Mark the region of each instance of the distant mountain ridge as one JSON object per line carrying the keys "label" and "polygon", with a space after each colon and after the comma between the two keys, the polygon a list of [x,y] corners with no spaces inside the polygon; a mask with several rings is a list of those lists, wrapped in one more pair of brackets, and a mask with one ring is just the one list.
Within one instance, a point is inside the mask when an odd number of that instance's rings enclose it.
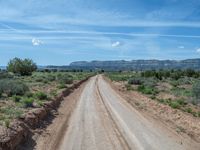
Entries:
{"label": "distant mountain ridge", "polygon": [[[174,60],[133,60],[129,61],[123,60],[103,61],[79,61],[73,62],[69,65],[57,66],[53,65],[45,66],[38,66],[38,69],[66,69],[70,70],[74,69],[91,70],[98,70],[103,69],[107,71],[132,70],[147,70],[156,69],[154,70],[161,69],[191,69],[200,70],[200,58],[198,58],[196,59]],[[6,66],[0,66],[0,69],[6,69]]]}
{"label": "distant mountain ridge", "polygon": [[82,61],[72,62],[69,66],[70,68],[91,69],[95,69],[114,70],[141,70],[160,69],[191,69],[200,70],[200,59],[188,59],[184,60],[137,60],[127,61],[123,60],[109,61],[92,61],[90,62],[86,61]]}

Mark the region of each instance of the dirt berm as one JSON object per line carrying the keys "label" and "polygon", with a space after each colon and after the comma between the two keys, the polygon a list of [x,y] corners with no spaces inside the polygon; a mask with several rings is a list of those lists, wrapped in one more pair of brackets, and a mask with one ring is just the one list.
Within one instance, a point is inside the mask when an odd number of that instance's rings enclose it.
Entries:
{"label": "dirt berm", "polygon": [[39,108],[36,108],[31,110],[26,114],[22,117],[11,122],[10,127],[8,128],[1,126],[0,127],[0,150],[12,150],[14,149],[21,144],[25,142],[33,135],[32,130],[35,129],[39,128],[43,121],[50,115],[52,110],[54,110],[58,108],[62,100],[72,92],[73,92],[73,90],[79,87],[83,82],[87,81],[90,77],[75,83],[70,87],[64,90],[54,99],[45,103],[43,107]]}

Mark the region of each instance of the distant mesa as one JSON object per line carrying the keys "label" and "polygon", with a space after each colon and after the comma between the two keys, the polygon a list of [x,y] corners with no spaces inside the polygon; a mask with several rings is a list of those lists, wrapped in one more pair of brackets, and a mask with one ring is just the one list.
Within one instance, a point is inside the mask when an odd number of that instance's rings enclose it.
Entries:
{"label": "distant mesa", "polygon": [[85,61],[79,61],[73,62],[68,66],[52,66],[49,68],[55,67],[65,69],[75,69],[92,70],[103,69],[108,71],[129,70],[139,70],[164,69],[191,69],[200,70],[200,59],[187,59],[185,60],[137,60],[127,61],[123,60],[109,61],[89,61],[91,62]]}

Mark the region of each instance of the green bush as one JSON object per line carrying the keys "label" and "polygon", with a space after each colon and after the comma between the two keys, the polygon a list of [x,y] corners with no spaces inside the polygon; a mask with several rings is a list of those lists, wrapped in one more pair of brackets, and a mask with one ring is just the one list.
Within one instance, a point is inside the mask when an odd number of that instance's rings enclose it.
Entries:
{"label": "green bush", "polygon": [[50,74],[51,75],[47,75],[47,77],[46,77],[48,81],[50,81],[51,82],[56,80],[56,77],[55,76]]}
{"label": "green bush", "polygon": [[7,69],[10,73],[11,72],[22,75],[22,76],[27,75],[31,75],[33,71],[36,71],[37,67],[35,63],[30,59],[25,59],[23,60],[19,58],[15,58],[11,60],[10,60],[8,64]]}
{"label": "green bush", "polygon": [[147,78],[143,79],[144,81],[144,83],[143,84],[148,87],[155,88],[155,87],[157,84],[157,80],[154,78]]}
{"label": "green bush", "polygon": [[10,119],[6,119],[5,122],[4,120],[6,128],[9,128],[10,124]]}
{"label": "green bush", "polygon": [[44,77],[42,76],[37,76],[35,79],[36,82],[43,82],[44,81]]}
{"label": "green bush", "polygon": [[141,86],[138,86],[138,91],[142,92],[144,94],[153,94],[154,95],[158,93],[157,90],[151,87],[143,85],[139,85]]}
{"label": "green bush", "polygon": [[9,79],[14,77],[14,75],[10,73],[4,72],[0,72],[0,79]]}
{"label": "green bush", "polygon": [[73,76],[66,74],[58,74],[57,76],[57,80],[61,83],[68,84],[72,84],[73,82]]}
{"label": "green bush", "polygon": [[1,91],[0,93],[4,93],[8,95],[8,96],[17,95],[24,95],[26,91],[27,92],[29,90],[28,86],[21,82],[10,79],[2,79],[4,80],[0,80],[0,91]]}
{"label": "green bush", "polygon": [[50,95],[53,96],[57,96],[57,90],[51,90]]}
{"label": "green bush", "polygon": [[64,83],[60,83],[57,87],[59,89],[63,89],[67,87]]}
{"label": "green bush", "polygon": [[3,107],[0,109],[0,113],[3,114],[3,117],[0,117],[0,120],[3,120],[7,118],[10,119],[14,118],[18,118],[23,114],[22,110],[16,107],[13,107],[9,106],[7,107]]}
{"label": "green bush", "polygon": [[141,85],[143,82],[144,81],[140,78],[131,78],[128,80],[128,84],[130,84]]}
{"label": "green bush", "polygon": [[183,99],[180,99],[176,100],[181,106],[186,105],[188,103]]}
{"label": "green bush", "polygon": [[179,103],[176,101],[171,101],[171,103],[169,104],[172,108],[177,109],[179,109],[181,107]]}
{"label": "green bush", "polygon": [[40,100],[47,100],[48,98],[47,94],[46,94],[42,92],[39,92],[35,93],[36,98],[38,98]]}
{"label": "green bush", "polygon": [[19,102],[21,99],[21,97],[17,95],[14,95],[13,98],[14,103],[15,102]]}
{"label": "green bush", "polygon": [[34,94],[30,92],[28,92],[24,95],[29,98],[30,98],[34,96]]}
{"label": "green bush", "polygon": [[33,105],[34,99],[32,98],[25,97],[25,99],[24,97],[22,101],[25,107],[32,107]]}
{"label": "green bush", "polygon": [[129,84],[125,84],[126,90],[131,91],[129,90],[133,90],[132,86]]}
{"label": "green bush", "polygon": [[192,113],[192,109],[190,108],[186,108],[185,111],[189,113]]}

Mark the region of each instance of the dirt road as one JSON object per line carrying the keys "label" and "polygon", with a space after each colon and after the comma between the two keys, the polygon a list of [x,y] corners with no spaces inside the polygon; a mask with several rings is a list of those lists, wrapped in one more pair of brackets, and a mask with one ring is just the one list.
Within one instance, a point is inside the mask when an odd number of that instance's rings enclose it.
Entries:
{"label": "dirt road", "polygon": [[[80,94],[78,98],[77,103],[67,124],[68,124],[67,128],[63,129],[62,127],[62,132],[63,136],[61,136],[57,139],[53,145],[57,145],[58,146],[51,149],[66,150],[124,150],[128,149],[143,150],[187,150],[198,149],[198,145],[188,138],[187,137],[183,137],[167,128],[158,121],[146,117],[132,107],[115,91],[111,87],[103,78],[103,77],[99,75],[91,78],[84,87]],[[46,149],[50,150],[51,148],[46,145],[45,148],[38,147],[35,149]]]}

